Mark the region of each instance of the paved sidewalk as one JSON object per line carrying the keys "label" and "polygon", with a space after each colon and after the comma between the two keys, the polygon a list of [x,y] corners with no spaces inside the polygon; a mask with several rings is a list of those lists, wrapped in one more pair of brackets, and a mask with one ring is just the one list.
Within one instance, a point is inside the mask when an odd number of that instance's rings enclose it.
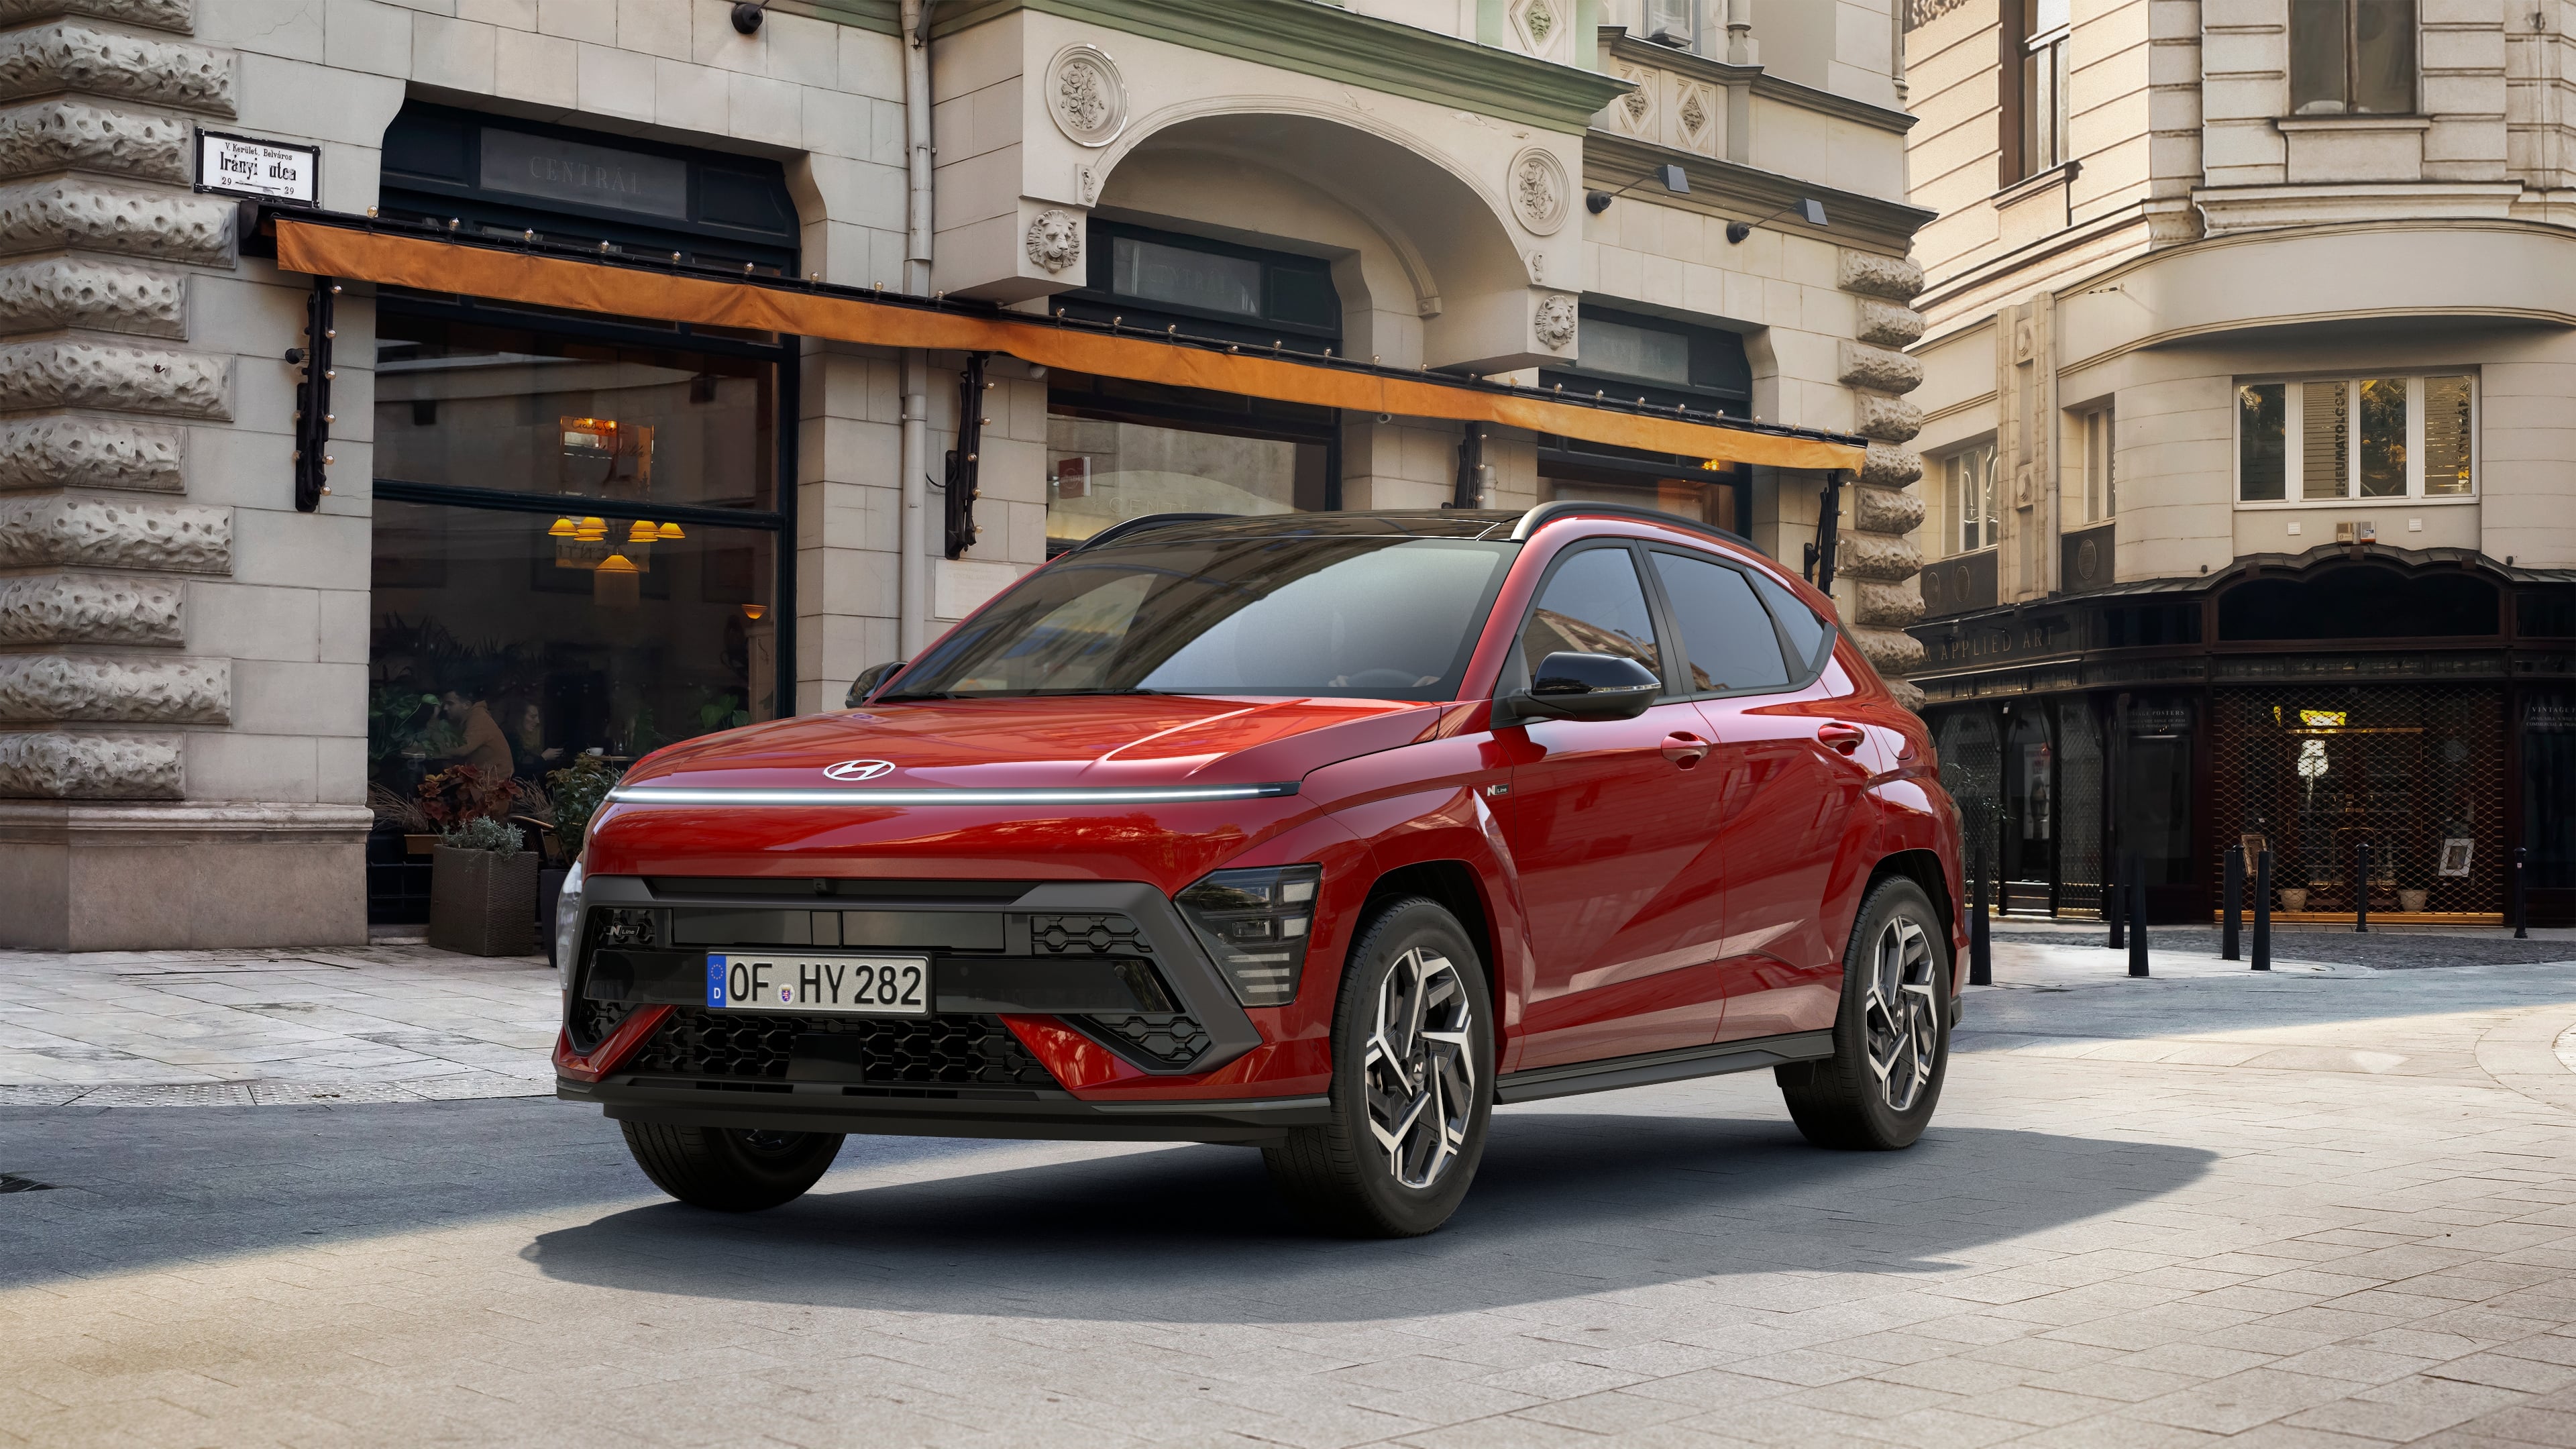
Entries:
{"label": "paved sidewalk", "polygon": [[561,1008],[556,974],[539,958],[476,958],[411,945],[287,952],[0,953],[0,1104],[115,1106],[260,1105],[313,1102],[449,1100],[552,1093],[550,1053]]}

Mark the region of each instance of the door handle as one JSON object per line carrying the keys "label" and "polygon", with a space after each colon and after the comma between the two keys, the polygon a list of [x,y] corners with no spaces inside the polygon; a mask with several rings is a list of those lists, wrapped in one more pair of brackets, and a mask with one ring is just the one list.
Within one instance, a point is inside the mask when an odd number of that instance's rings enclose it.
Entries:
{"label": "door handle", "polygon": [[1868,736],[1860,727],[1836,721],[1823,724],[1818,728],[1817,739],[1845,757],[1854,754]]}
{"label": "door handle", "polygon": [[1709,753],[1709,743],[1686,731],[1672,731],[1661,746],[1664,757],[1683,769],[1693,768]]}

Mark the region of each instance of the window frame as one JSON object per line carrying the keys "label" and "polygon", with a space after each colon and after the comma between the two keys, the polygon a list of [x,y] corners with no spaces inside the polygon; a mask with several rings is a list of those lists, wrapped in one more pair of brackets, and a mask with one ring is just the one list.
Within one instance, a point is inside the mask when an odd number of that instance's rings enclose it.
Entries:
{"label": "window frame", "polygon": [[2407,0],[2408,103],[2402,110],[2356,111],[2354,98],[2360,89],[2360,0],[2339,0],[2343,21],[2340,43],[2342,97],[2336,110],[2302,110],[2296,90],[2300,6],[2292,2],[2284,17],[2284,120],[2322,120],[2408,118],[2423,115],[2423,12],[2419,0]]}
{"label": "window frame", "polygon": [[1688,677],[1674,670],[1678,644],[1674,623],[1665,609],[1659,584],[1652,576],[1643,541],[1617,536],[1594,536],[1570,541],[1549,560],[1511,632],[1504,672],[1496,688],[1497,702],[1528,687],[1528,668],[1524,647],[1527,630],[1558,572],[1580,554],[1615,548],[1627,553],[1644,598],[1650,625],[1656,634],[1657,672],[1663,686],[1655,702],[1660,705],[1693,697],[1679,691],[1678,683]]}
{"label": "window frame", "polygon": [[2116,470],[2116,404],[2110,401],[2075,410],[2081,461],[2081,495],[2083,523],[2089,525],[2113,521],[2118,517]]}
{"label": "window frame", "polygon": [[1949,543],[1958,537],[1962,518],[1960,510],[1954,507],[1951,470],[1955,462],[1981,452],[1987,456],[1986,493],[1991,503],[2000,504],[1999,454],[1998,439],[1989,437],[1932,456],[1942,472],[1943,508],[1941,535],[1944,551],[1936,556],[1941,559],[1957,558],[2000,548],[2000,507],[1990,507],[1980,516],[1982,542],[1970,547],[1950,548]]}
{"label": "window frame", "polygon": [[[2009,23],[1998,27],[2002,47],[2001,110],[2003,175],[2000,184],[2008,187],[2072,163],[2076,159],[2071,143],[2072,9],[2066,22],[2043,31],[2035,29],[2041,0],[2019,0],[2009,8]],[[2050,104],[2041,106],[2043,92]]]}
{"label": "window frame", "polygon": [[[1823,671],[1822,661],[1800,661],[1784,626],[1756,588],[1751,567],[1711,552],[1660,542],[1639,544],[1642,558],[1639,572],[1648,582],[1651,606],[1657,610],[1674,641],[1672,652],[1665,656],[1683,683],[1689,681],[1689,657],[1681,622],[1651,556],[1658,552],[1730,569],[1745,579],[1748,594],[1772,625],[1774,641],[1780,652],[1786,682],[1778,685],[1761,685],[1701,692],[1687,692],[1675,697],[1694,701],[1794,693],[1810,687]],[[1830,646],[1818,653],[1829,659]]]}
{"label": "window frame", "polygon": [[[2236,510],[2269,511],[2403,504],[2436,507],[2475,504],[2482,500],[2484,460],[2482,439],[2483,407],[2481,373],[2473,366],[2372,369],[2353,373],[2254,375],[2232,378],[2229,392],[2231,504]],[[2407,384],[2407,491],[2401,494],[2365,495],[2359,492],[2362,450],[2357,425],[2345,444],[2343,491],[2331,497],[2303,497],[2305,456],[2301,441],[2307,385],[2340,384],[2346,391],[2348,417],[2359,419],[2359,388],[2364,382],[2399,379]],[[2468,443],[2470,486],[2466,493],[2434,494],[2425,490],[2426,393],[2429,380],[2455,377],[2467,380],[2469,399]],[[2244,408],[2236,401],[2244,387],[2283,386],[2283,498],[2247,499],[2244,495]]]}

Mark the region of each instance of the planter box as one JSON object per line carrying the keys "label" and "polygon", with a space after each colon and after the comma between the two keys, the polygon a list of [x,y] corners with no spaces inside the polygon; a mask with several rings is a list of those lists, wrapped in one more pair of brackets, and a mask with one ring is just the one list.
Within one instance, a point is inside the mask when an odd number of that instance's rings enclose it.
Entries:
{"label": "planter box", "polygon": [[480,956],[521,956],[535,952],[535,918],[540,857],[527,849],[505,858],[487,851],[463,850],[441,845],[434,850],[428,940],[432,947]]}

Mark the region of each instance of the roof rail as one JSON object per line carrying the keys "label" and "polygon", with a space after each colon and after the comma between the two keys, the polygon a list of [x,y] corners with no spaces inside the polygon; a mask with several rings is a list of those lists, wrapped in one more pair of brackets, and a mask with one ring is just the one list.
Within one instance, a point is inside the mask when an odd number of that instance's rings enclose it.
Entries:
{"label": "roof rail", "polygon": [[1682,515],[1630,504],[1562,500],[1541,504],[1524,513],[1514,525],[1509,536],[1513,541],[1526,541],[1541,527],[1562,518],[1578,516],[1608,516],[1655,523],[1703,533],[1760,553],[1759,547],[1744,535]]}
{"label": "roof rail", "polygon": [[1141,516],[1119,521],[1066,550],[1066,554],[1073,554],[1135,534],[1166,526],[1236,517],[1237,515],[1207,512],[1176,512]]}

